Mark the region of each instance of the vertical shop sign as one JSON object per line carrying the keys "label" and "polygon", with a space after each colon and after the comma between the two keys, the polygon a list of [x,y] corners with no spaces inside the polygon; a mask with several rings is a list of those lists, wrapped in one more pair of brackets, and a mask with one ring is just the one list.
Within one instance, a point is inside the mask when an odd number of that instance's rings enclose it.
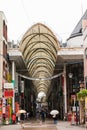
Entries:
{"label": "vertical shop sign", "polygon": [[87,96],[85,99],[85,108],[87,111]]}
{"label": "vertical shop sign", "polygon": [[0,117],[2,113],[2,99],[0,99]]}
{"label": "vertical shop sign", "polygon": [[18,73],[16,73],[15,76],[15,93],[18,93]]}
{"label": "vertical shop sign", "polygon": [[24,81],[21,81],[21,93],[24,93]]}
{"label": "vertical shop sign", "polygon": [[31,102],[33,102],[33,95],[31,93]]}

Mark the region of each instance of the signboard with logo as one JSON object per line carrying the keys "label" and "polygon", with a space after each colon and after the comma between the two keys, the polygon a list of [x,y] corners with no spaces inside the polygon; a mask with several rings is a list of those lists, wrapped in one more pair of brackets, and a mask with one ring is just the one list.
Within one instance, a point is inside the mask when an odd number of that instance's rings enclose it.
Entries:
{"label": "signboard with logo", "polygon": [[4,89],[13,89],[13,83],[4,83]]}
{"label": "signboard with logo", "polygon": [[13,97],[14,93],[13,89],[8,89],[4,90],[4,97],[8,98],[9,97]]}
{"label": "signboard with logo", "polygon": [[21,93],[25,92],[24,91],[24,81],[21,81]]}

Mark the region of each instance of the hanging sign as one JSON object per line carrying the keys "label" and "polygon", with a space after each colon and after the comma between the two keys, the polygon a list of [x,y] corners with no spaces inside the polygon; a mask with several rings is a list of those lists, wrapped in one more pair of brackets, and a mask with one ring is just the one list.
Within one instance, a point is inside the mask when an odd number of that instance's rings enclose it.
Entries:
{"label": "hanging sign", "polygon": [[7,89],[13,89],[13,83],[4,83],[4,88]]}
{"label": "hanging sign", "polygon": [[12,93],[14,92],[13,89],[8,89],[4,90],[4,97],[13,97],[14,94]]}

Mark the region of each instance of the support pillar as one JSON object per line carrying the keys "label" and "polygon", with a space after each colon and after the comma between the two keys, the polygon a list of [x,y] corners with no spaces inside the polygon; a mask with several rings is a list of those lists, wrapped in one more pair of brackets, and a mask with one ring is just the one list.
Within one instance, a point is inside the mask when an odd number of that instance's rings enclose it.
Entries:
{"label": "support pillar", "polygon": [[13,97],[12,108],[14,114],[15,112],[15,63],[16,62],[12,61],[12,77],[13,89]]}
{"label": "support pillar", "polygon": [[67,96],[66,83],[66,64],[64,64],[64,113],[65,117],[67,113]]}

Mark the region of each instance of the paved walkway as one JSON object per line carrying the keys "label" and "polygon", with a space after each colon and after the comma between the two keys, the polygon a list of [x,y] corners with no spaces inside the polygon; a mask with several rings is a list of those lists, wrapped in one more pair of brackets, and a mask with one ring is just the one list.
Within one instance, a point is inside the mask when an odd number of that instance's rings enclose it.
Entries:
{"label": "paved walkway", "polygon": [[44,123],[34,121],[30,121],[26,123],[24,123],[24,128],[22,128],[20,124],[10,125],[4,125],[0,126],[0,130],[87,130],[85,127],[81,126],[71,125],[70,122],[64,121],[58,121],[58,124],[54,125],[56,124],[53,124],[53,121],[47,121]]}

